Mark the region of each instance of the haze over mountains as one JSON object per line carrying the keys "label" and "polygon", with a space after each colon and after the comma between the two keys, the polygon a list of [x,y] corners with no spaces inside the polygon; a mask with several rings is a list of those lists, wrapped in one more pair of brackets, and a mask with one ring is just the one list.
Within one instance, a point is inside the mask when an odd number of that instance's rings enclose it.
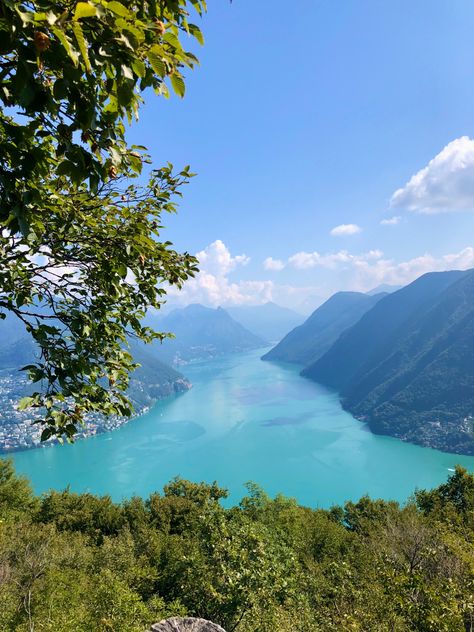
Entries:
{"label": "haze over mountains", "polygon": [[305,317],[293,310],[278,305],[273,302],[268,302],[262,305],[229,307],[225,308],[230,315],[247,329],[261,338],[270,342],[276,342],[282,339],[290,330],[299,325],[304,321]]}
{"label": "haze over mountains", "polygon": [[370,296],[366,294],[355,292],[338,292],[317,309],[313,313],[305,322],[288,333],[279,344],[263,356],[263,360],[276,360],[306,365],[322,356],[337,339],[342,332],[357,322],[361,316],[373,307],[385,294]]}
{"label": "haze over mountains", "polygon": [[245,327],[235,320],[222,308],[212,309],[199,304],[191,304],[184,308],[176,309],[164,316],[155,315],[147,318],[150,325],[159,331],[173,333],[176,338],[166,340],[161,344],[155,343],[152,348],[161,360],[174,365],[182,364],[193,360],[204,359],[228,353],[233,353],[257,349],[268,344],[266,340],[249,331]]}
{"label": "haze over mountains", "polygon": [[371,290],[365,293],[369,295],[373,295],[383,293],[392,293],[402,288],[404,286],[398,285],[393,285],[384,283],[377,286]]}

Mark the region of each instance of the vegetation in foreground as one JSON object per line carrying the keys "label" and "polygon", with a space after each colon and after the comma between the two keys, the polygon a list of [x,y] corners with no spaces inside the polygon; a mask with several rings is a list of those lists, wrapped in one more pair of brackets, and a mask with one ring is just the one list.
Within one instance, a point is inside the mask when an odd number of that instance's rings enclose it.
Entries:
{"label": "vegetation in foreground", "polygon": [[229,632],[286,632],[297,628],[306,632],[341,630],[462,632],[474,630],[474,476],[459,467],[446,483],[433,491],[420,491],[405,505],[366,498],[327,511],[299,506],[294,500],[279,496],[272,500],[256,485],[248,484],[248,494],[237,507],[223,508],[220,503],[227,493],[215,484],[197,484],[177,479],[145,501],[136,497],[116,505],[110,498],[62,491],[35,497],[27,481],[15,474],[11,461],[0,460],[0,629],[6,631],[143,632],[151,623],[167,616],[188,614],[208,618],[222,625]]}

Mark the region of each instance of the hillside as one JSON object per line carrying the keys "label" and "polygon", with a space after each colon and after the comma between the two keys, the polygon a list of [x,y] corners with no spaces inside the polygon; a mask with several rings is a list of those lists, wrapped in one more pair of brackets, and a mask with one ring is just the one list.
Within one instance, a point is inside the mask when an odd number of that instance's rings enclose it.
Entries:
{"label": "hillside", "polygon": [[303,374],[339,391],[345,408],[366,421],[373,431],[449,451],[474,454],[474,439],[473,424],[469,417],[474,414],[474,366],[471,361],[474,347],[474,271],[427,274],[401,290],[384,298],[353,327],[316,363],[304,370]]}
{"label": "hillside", "polygon": [[4,345],[11,344],[26,336],[26,330],[24,324],[14,315],[6,313],[4,319],[0,320],[0,347],[3,347]]}
{"label": "hillside", "polygon": [[[132,373],[128,393],[134,404],[136,410],[140,411],[143,407],[152,405],[155,401],[174,393],[186,390],[191,386],[181,373],[157,359],[155,353],[148,349],[146,345],[132,341],[131,346],[131,351],[135,361],[141,365],[136,371]],[[22,366],[35,362],[37,358],[37,352],[33,341],[30,337],[26,336],[11,344],[0,346],[0,370],[9,372],[13,376]]]}
{"label": "hillside", "polygon": [[[8,369],[9,370],[17,370],[26,365],[35,362],[37,352],[34,341],[30,336],[23,333],[22,337],[12,342],[8,336],[1,336],[0,347],[0,370]],[[3,334],[2,323],[0,323],[0,333]]]}
{"label": "hillside", "polygon": [[324,356],[304,370],[303,374],[315,380],[342,392],[348,384],[357,379],[357,375],[366,372],[377,358],[383,358],[388,353],[393,341],[399,335],[399,331],[412,316],[427,306],[450,285],[463,276],[465,272],[453,271],[452,272],[430,273],[424,275],[406,287],[384,297],[353,326],[340,337]]}
{"label": "hillside", "polygon": [[157,359],[149,346],[142,343],[131,342],[131,352],[135,361],[142,365],[131,374],[128,393],[136,409],[140,410],[144,407],[150,407],[158,400],[187,390],[191,387],[191,383],[179,372],[170,366]]}
{"label": "hillside", "polygon": [[372,296],[356,292],[338,292],[317,309],[313,313],[305,322],[288,333],[280,343],[263,356],[262,360],[274,360],[294,363],[304,365],[314,362],[324,354],[344,331],[355,323],[382,298],[383,294]]}
{"label": "hillside", "polygon": [[272,302],[268,302],[262,305],[229,307],[225,309],[233,318],[247,329],[261,338],[272,342],[276,342],[280,340],[291,330],[303,322],[304,316],[290,309],[278,305]]}
{"label": "hillside", "polygon": [[198,304],[193,304],[183,308],[174,310],[162,318],[155,318],[152,325],[162,332],[173,332],[175,339],[166,340],[161,344],[154,344],[151,351],[162,361],[176,365],[199,359],[204,359],[224,354],[251,350],[262,347],[267,344],[265,340],[249,331],[233,319],[223,308],[211,309]]}
{"label": "hillside", "polygon": [[[32,415],[29,410],[22,411],[18,410],[16,404],[24,396],[34,391],[37,386],[28,382],[27,375],[19,370],[22,366],[33,363],[37,360],[37,351],[32,338],[26,335],[12,343],[6,343],[7,336],[3,336],[2,322],[0,325],[0,339],[3,345],[0,342],[0,452],[11,449],[22,449],[32,447],[39,443],[40,427],[31,424]],[[189,389],[191,384],[182,374],[157,359],[156,354],[152,352],[143,344],[132,341],[131,348],[134,359],[142,365],[131,376],[127,394],[132,402],[136,413],[140,413],[160,399]],[[127,419],[114,416],[90,415],[84,428],[77,436],[85,436],[113,429],[125,423]]]}

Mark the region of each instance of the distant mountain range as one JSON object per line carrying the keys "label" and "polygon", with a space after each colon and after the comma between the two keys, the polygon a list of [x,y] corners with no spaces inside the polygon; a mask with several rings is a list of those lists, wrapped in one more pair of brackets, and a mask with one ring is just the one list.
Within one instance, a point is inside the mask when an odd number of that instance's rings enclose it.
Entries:
{"label": "distant mountain range", "polygon": [[220,355],[257,349],[268,345],[268,341],[249,331],[242,325],[231,317],[227,311],[221,308],[214,309],[198,304],[192,304],[180,309],[176,309],[164,316],[148,317],[148,321],[156,330],[164,332],[172,332],[176,338],[165,340],[162,344],[156,343],[152,345],[153,353],[162,361],[175,365],[179,365],[190,361],[209,358]]}
{"label": "distant mountain range", "polygon": [[226,310],[230,315],[233,318],[247,329],[261,338],[274,343],[282,339],[290,330],[299,325],[304,321],[305,317],[295,311],[278,305],[272,302],[268,302],[262,305],[226,307]]}
{"label": "distant mountain range", "polygon": [[288,333],[279,344],[270,350],[262,359],[267,360],[275,360],[305,365],[313,362],[322,356],[338,338],[341,333],[353,325],[382,298],[385,294],[370,296],[366,294],[355,292],[338,292],[317,309],[313,313],[305,322]]}
{"label": "distant mountain range", "polygon": [[402,288],[404,286],[396,285],[384,284],[380,284],[371,290],[367,292],[365,294],[372,295],[383,293],[392,293]]}
{"label": "distant mountain range", "polygon": [[409,320],[418,314],[449,286],[463,276],[463,272],[454,271],[441,273],[432,273],[424,275],[411,284],[394,293],[387,295],[350,329],[343,333],[327,353],[304,370],[303,374],[338,390],[344,395],[351,384],[355,384],[358,378],[370,370],[372,366],[385,358],[400,336],[404,336]]}
{"label": "distant mountain range", "polygon": [[[167,340],[162,344],[156,343],[148,345],[135,341],[131,341],[131,351],[134,358],[141,366],[131,375],[129,394],[138,409],[148,406],[156,400],[173,393],[188,389],[190,385],[181,373],[172,368],[171,364],[177,365],[199,359],[204,359],[223,354],[260,348],[268,344],[265,340],[247,330],[222,309],[212,309],[195,304],[182,309],[176,309],[164,317],[156,317],[149,323],[160,331],[171,332],[175,335],[175,339]],[[26,335],[22,323],[16,317],[8,315],[6,319],[0,322],[0,370],[16,371],[24,365],[34,362],[37,355],[37,350],[34,342],[30,336]]]}

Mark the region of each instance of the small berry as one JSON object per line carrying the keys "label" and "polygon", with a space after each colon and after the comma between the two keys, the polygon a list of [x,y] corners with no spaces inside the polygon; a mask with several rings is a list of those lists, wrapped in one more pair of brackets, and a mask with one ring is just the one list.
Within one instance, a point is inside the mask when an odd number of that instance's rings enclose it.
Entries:
{"label": "small berry", "polygon": [[48,35],[40,31],[36,31],[34,34],[34,42],[35,46],[38,51],[42,52],[48,49],[51,45],[51,41]]}
{"label": "small berry", "polygon": [[156,28],[156,32],[160,35],[164,35],[165,31],[166,31],[166,27],[164,23],[165,22],[159,21],[161,20],[156,20],[155,23]]}

